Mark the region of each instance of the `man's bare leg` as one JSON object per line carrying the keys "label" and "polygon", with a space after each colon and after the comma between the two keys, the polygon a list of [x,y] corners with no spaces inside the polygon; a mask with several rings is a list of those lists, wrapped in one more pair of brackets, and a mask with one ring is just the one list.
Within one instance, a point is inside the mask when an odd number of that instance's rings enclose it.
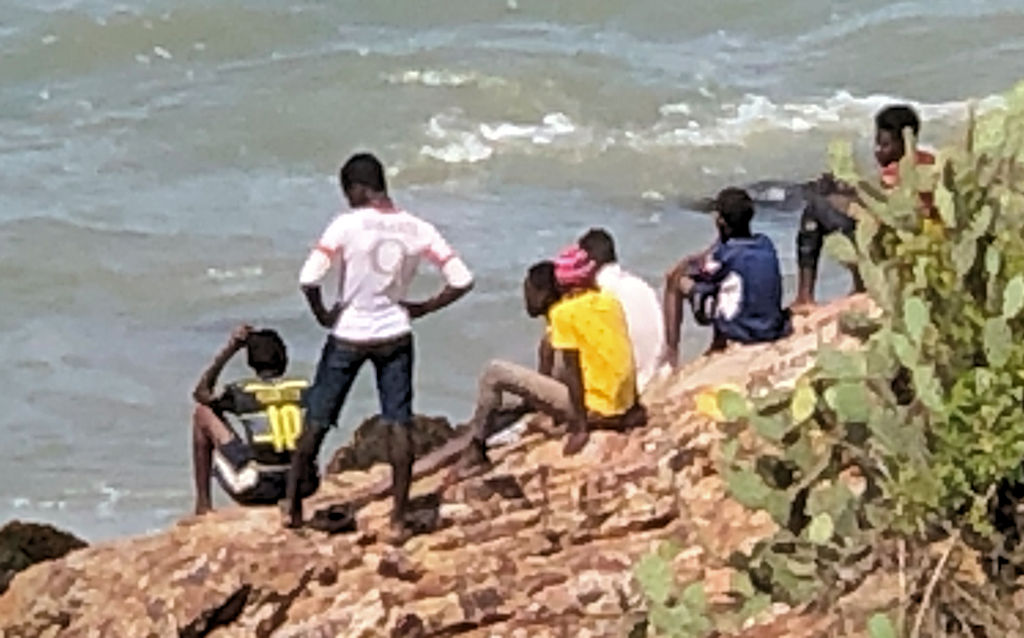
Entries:
{"label": "man's bare leg", "polygon": [[285,526],[291,528],[298,528],[302,526],[304,520],[302,504],[301,486],[310,479],[311,473],[317,472],[317,462],[322,445],[327,433],[327,428],[311,425],[304,428],[297,442],[296,449],[293,453],[291,466],[286,480],[285,513]]}
{"label": "man's bare leg", "polygon": [[797,295],[790,307],[790,311],[794,314],[806,314],[812,311],[816,306],[814,295],[814,291],[817,274],[817,266],[803,266],[798,269]]}
{"label": "man's bare leg", "polygon": [[236,435],[218,416],[212,409],[204,405],[197,405],[193,414],[193,464],[196,499],[195,506],[195,514],[202,515],[212,510],[211,487],[212,457],[213,452],[216,447],[230,442]]}
{"label": "man's bare leg", "polygon": [[665,328],[666,341],[664,353],[664,363],[668,364],[671,369],[675,369],[678,365],[679,357],[679,347],[683,314],[683,305],[684,299],[680,286],[680,280],[683,275],[685,260],[666,274],[663,296],[663,316]]}
{"label": "man's bare leg", "polygon": [[[415,461],[412,468],[410,483],[435,474],[451,466],[460,460],[475,442],[475,437],[473,431],[468,431],[458,437],[452,439]],[[350,503],[358,509],[368,503],[393,494],[393,484],[391,479],[382,479],[357,495]],[[498,417],[490,419],[486,436],[490,437],[513,424],[516,419],[511,418],[516,412],[511,412],[507,415],[500,413]]]}
{"label": "man's bare leg", "polygon": [[392,470],[392,495],[393,505],[390,523],[392,539],[396,544],[401,544],[409,535],[409,531],[406,525],[406,518],[412,480],[412,474],[414,455],[411,426],[407,424],[389,423],[387,429],[387,440],[388,455]]}

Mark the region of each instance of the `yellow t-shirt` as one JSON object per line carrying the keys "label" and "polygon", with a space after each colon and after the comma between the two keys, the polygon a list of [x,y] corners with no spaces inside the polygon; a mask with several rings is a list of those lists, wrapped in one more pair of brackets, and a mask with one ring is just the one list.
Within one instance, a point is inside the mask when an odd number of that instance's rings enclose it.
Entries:
{"label": "yellow t-shirt", "polygon": [[588,410],[604,416],[622,415],[636,403],[636,383],[632,349],[624,312],[618,300],[607,293],[595,290],[578,293],[560,301],[549,310],[549,335],[552,348],[559,350],[578,350],[583,380],[585,405]]}

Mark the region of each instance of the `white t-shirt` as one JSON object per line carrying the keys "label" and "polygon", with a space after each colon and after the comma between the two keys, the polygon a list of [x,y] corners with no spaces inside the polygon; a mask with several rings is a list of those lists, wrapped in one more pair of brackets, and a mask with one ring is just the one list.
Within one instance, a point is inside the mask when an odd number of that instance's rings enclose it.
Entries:
{"label": "white t-shirt", "polygon": [[338,298],[343,308],[331,332],[338,338],[358,342],[385,340],[411,332],[410,317],[400,302],[405,300],[408,288],[416,273],[421,258],[425,258],[440,269],[449,285],[456,287],[467,287],[473,282],[471,273],[433,225],[400,209],[359,208],[337,216],[324,232],[300,273],[300,284],[304,286],[319,284],[336,260],[340,263]]}
{"label": "white t-shirt", "polygon": [[661,305],[653,288],[640,278],[625,271],[616,262],[602,267],[597,275],[597,282],[600,288],[612,294],[618,299],[624,310],[630,339],[632,343],[638,388],[641,392],[657,371],[665,339]]}

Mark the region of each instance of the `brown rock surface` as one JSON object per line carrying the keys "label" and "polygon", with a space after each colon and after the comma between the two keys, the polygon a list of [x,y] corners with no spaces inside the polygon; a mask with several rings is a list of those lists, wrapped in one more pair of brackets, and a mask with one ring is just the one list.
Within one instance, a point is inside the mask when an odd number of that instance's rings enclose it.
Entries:
{"label": "brown rock surface", "polygon": [[[351,441],[337,450],[329,461],[326,469],[327,473],[338,473],[356,470],[365,470],[376,464],[388,462],[385,431],[387,425],[377,416],[364,420],[355,431]],[[415,415],[412,430],[414,451],[418,457],[440,446],[456,436],[458,432],[446,418]]]}
{"label": "brown rock surface", "polygon": [[6,591],[8,584],[16,573],[36,563],[59,558],[74,550],[85,547],[86,543],[73,535],[45,524],[17,521],[12,521],[0,528],[0,594]]}
{"label": "brown rock surface", "polygon": [[[488,474],[444,489],[436,476],[417,482],[416,495],[439,490],[438,497],[420,499],[436,518],[436,526],[396,549],[379,541],[391,507],[387,500],[371,502],[358,513],[359,531],[336,536],[283,530],[277,509],[226,509],[201,518],[187,518],[163,533],[95,545],[18,573],[0,603],[0,636],[89,636],[332,637],[337,636],[626,636],[642,614],[643,599],[631,574],[632,565],[661,541],[672,538],[685,549],[674,562],[679,578],[721,582],[728,554],[773,530],[769,519],[748,512],[727,497],[713,464],[722,435],[713,420],[694,411],[700,391],[723,383],[753,388],[790,383],[809,363],[818,343],[838,341],[835,319],[842,310],[867,305],[863,298],[851,298],[824,308],[799,323],[794,337],[776,344],[733,349],[710,358],[702,358],[651,389],[645,398],[652,418],[646,427],[624,434],[597,431],[581,455],[564,459],[560,443],[534,431],[494,453],[495,468]],[[820,636],[832,631],[829,618],[779,610],[745,636]],[[367,472],[331,475],[311,504],[314,508],[343,501],[362,487],[387,475],[387,467],[378,465]]]}

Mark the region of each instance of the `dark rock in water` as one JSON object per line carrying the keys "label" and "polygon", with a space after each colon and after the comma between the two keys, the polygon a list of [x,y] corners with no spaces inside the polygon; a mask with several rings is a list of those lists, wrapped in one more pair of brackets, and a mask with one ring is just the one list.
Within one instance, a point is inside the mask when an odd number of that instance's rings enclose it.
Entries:
{"label": "dark rock in water", "polygon": [[0,529],[0,593],[6,591],[9,583],[16,573],[36,563],[59,558],[74,550],[86,547],[86,543],[75,536],[57,529],[47,524],[29,523],[13,520]]}
{"label": "dark rock in water", "polygon": [[[763,211],[772,212],[791,212],[801,210],[804,204],[806,184],[779,180],[764,180],[743,186],[750,196],[759,212]],[[710,213],[714,208],[714,195],[700,198],[692,198],[686,197],[680,198],[680,205],[685,208],[699,212]]]}
{"label": "dark rock in water", "polygon": [[[797,213],[802,212],[809,197],[837,194],[852,194],[853,189],[828,175],[824,175],[816,179],[805,182],[778,180],[761,180],[743,186],[753,201],[758,213]],[[699,198],[680,198],[680,205],[684,208],[701,212],[711,212],[714,207],[714,196]]]}
{"label": "dark rock in water", "polygon": [[[336,451],[327,467],[327,473],[337,473],[355,470],[365,470],[378,463],[388,463],[387,436],[387,427],[378,415],[365,420],[356,430],[351,441]],[[459,429],[453,428],[445,417],[414,416],[412,435],[414,451],[417,458],[442,445],[460,433]]]}

